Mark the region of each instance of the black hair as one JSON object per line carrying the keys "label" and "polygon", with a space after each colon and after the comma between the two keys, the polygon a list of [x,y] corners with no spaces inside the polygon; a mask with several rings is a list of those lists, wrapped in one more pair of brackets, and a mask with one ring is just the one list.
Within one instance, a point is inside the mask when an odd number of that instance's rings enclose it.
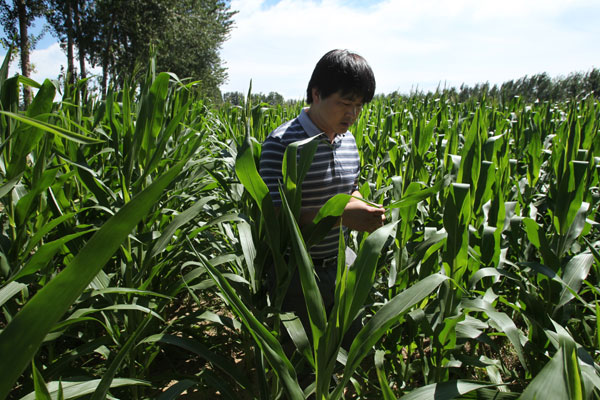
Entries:
{"label": "black hair", "polygon": [[336,49],[328,52],[319,60],[315,67],[308,85],[307,94],[307,103],[311,104],[313,100],[312,95],[312,89],[317,88],[321,97],[326,98],[330,95],[339,91],[342,96],[353,96],[362,98],[363,103],[367,103],[371,101],[374,95],[375,89],[375,80],[373,72],[365,59],[361,55],[344,50]]}

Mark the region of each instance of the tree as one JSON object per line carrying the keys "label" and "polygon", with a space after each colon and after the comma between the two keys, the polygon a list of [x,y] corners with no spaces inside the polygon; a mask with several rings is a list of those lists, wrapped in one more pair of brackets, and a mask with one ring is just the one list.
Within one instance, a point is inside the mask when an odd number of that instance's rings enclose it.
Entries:
{"label": "tree", "polygon": [[243,93],[238,91],[236,92],[227,92],[223,94],[223,101],[237,106],[244,106],[245,104],[245,97]]}
{"label": "tree", "polygon": [[162,29],[157,46],[157,68],[174,73],[181,78],[191,78],[199,81],[200,90],[211,97],[220,98],[219,86],[225,81],[227,75],[219,54],[220,45],[227,39],[233,23],[232,18],[235,12],[230,11],[228,2],[217,0],[171,0],[166,2],[169,9],[168,18],[169,29]]}
{"label": "tree", "polygon": [[[0,2],[0,18],[6,37],[6,42],[19,49],[20,58],[21,74],[26,77],[30,76],[31,71],[30,56],[30,52],[33,48],[38,38],[29,34],[29,29],[32,25],[35,19],[44,15],[47,6],[43,0],[13,0],[12,2],[4,1]],[[25,84],[23,87],[23,100],[26,107],[31,102],[31,91],[29,86]]]}
{"label": "tree", "polygon": [[92,1],[88,0],[46,0],[48,4],[47,20],[51,28],[53,35],[60,40],[67,54],[67,82],[73,84],[76,78],[75,61],[75,47],[77,51],[80,78],[84,79],[86,76],[86,35],[84,29],[87,25],[81,21],[85,19]]}
{"label": "tree", "polygon": [[81,33],[86,42],[86,50],[92,65],[102,65],[104,89],[109,75],[118,83],[134,77],[141,67],[146,67],[151,48],[156,52],[156,70],[173,72],[180,78],[189,78],[199,81],[200,90],[205,94],[220,98],[219,86],[226,80],[226,73],[219,55],[220,46],[226,39],[232,27],[232,18],[235,13],[230,11],[228,2],[217,0],[144,0],[132,2],[117,0],[93,0],[84,17],[84,26],[90,31]]}

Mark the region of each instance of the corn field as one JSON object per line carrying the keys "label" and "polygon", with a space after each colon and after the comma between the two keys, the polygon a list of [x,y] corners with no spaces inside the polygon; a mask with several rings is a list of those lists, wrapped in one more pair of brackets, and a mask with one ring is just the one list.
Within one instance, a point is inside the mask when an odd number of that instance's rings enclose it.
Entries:
{"label": "corn field", "polygon": [[[386,207],[386,224],[371,234],[351,234],[346,244],[359,255],[350,268],[344,268],[344,248],[340,247],[334,308],[327,316],[307,249],[335,224],[350,196],[339,195],[329,200],[309,227],[298,227],[301,182],[317,145],[315,141],[289,146],[285,157],[281,212],[276,212],[257,169],[262,142],[271,130],[299,113],[303,104],[284,106],[248,103],[243,107],[207,104],[195,96],[194,85],[150,68],[143,82],[126,82],[102,99],[80,95],[82,85],[65,89],[61,101],[54,101],[57,88],[50,80],[40,84],[19,76],[8,78],[6,60],[0,72],[0,224],[0,398],[23,399],[119,398],[126,399],[222,398],[239,399],[457,399],[587,399],[600,397],[600,211],[600,103],[591,96],[562,103],[523,103],[518,96],[504,105],[481,98],[459,103],[443,94],[405,98],[380,97],[365,107],[352,130],[361,156],[360,192],[366,200]],[[295,316],[278,311],[295,269],[299,273],[310,319],[310,335]],[[38,88],[34,100],[24,112],[18,110],[21,85]],[[344,336],[357,318],[362,327],[348,348],[341,347]],[[275,292],[268,292],[265,271],[275,262]],[[311,371],[309,385],[299,384],[299,368]]]}

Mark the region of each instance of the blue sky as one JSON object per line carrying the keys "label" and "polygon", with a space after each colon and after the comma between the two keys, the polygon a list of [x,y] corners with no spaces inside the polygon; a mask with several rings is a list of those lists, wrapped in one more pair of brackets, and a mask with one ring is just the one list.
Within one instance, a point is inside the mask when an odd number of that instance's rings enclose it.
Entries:
{"label": "blue sky", "polygon": [[[325,52],[334,48],[345,48],[358,52],[368,60],[377,76],[377,93],[389,93],[395,90],[406,93],[416,89],[433,90],[438,86],[456,86],[486,82],[492,84],[544,72],[553,77],[567,75],[572,72],[585,72],[600,67],[600,2],[596,0],[419,0],[341,1],[337,0],[231,0],[231,8],[237,10],[235,26],[220,52],[228,70],[229,81],[221,87],[222,92],[235,91],[247,92],[251,78],[254,92],[278,92],[287,98],[302,99],[313,66]],[[37,80],[56,76],[67,60],[51,35],[47,35],[31,56],[37,72],[32,77]]]}

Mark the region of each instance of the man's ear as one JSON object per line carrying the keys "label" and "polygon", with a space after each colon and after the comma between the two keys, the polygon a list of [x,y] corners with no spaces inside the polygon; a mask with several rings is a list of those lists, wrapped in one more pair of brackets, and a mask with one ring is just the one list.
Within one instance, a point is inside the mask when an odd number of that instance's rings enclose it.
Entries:
{"label": "man's ear", "polygon": [[321,99],[319,89],[315,87],[314,86],[311,90],[313,103],[314,102],[320,102]]}

